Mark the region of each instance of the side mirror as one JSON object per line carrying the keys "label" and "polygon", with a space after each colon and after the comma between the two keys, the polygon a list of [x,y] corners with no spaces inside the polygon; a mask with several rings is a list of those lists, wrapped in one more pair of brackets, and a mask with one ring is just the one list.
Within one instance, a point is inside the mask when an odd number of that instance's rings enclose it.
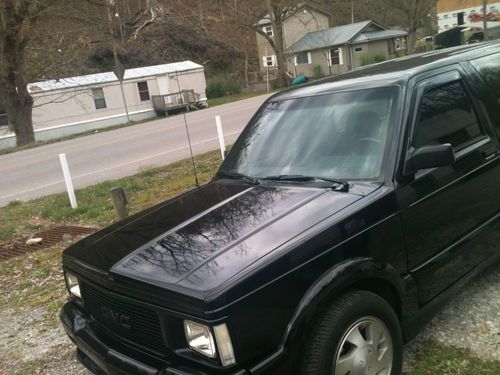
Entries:
{"label": "side mirror", "polygon": [[415,150],[411,156],[407,161],[406,168],[406,172],[409,173],[423,169],[434,168],[444,166],[448,166],[454,164],[456,160],[453,148],[451,144],[446,144],[423,146]]}

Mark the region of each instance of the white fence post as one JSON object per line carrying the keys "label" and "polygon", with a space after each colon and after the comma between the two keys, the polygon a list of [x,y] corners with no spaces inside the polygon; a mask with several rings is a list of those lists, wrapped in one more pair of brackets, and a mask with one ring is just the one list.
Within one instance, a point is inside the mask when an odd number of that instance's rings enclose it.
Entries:
{"label": "white fence post", "polygon": [[215,117],[217,130],[221,154],[223,161],[225,158],[225,154],[226,150],[225,146],[223,130],[220,116],[218,115],[216,116]]}
{"label": "white fence post", "polygon": [[71,178],[69,169],[65,153],[61,153],[63,154],[59,154],[59,157],[64,177],[67,190],[71,205],[72,208],[75,209],[77,208],[77,203],[73,185]]}

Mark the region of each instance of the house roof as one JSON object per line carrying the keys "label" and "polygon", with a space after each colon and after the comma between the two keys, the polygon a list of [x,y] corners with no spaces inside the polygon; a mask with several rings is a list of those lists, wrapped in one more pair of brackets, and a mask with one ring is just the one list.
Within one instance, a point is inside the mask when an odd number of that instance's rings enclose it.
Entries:
{"label": "house roof", "polygon": [[[100,73],[66,78],[33,83],[28,84],[28,89],[30,93],[36,93],[49,91],[66,89],[85,86],[92,86],[119,81],[113,72]],[[154,76],[163,75],[171,73],[180,72],[203,68],[203,66],[190,61],[180,62],[151,66],[129,69],[125,70],[124,81]]]}
{"label": "house roof", "polygon": [[367,42],[376,40],[392,38],[403,37],[408,35],[407,31],[397,30],[380,30],[382,31],[364,32],[360,33],[352,42],[352,44]]}
{"label": "house roof", "polygon": [[368,21],[359,22],[351,24],[334,27],[330,29],[307,33],[300,39],[287,49],[290,52],[298,52],[317,49],[332,46],[346,44],[358,34],[367,26],[372,22],[368,20]]}
{"label": "house roof", "polygon": [[[341,45],[360,43],[378,39],[384,39],[408,35],[406,32],[397,30],[390,30],[370,20],[334,27],[327,30],[312,32],[306,34],[291,46],[289,47],[288,52],[293,53],[312,50]],[[376,31],[370,31],[362,32],[370,25],[377,26],[380,30]]]}

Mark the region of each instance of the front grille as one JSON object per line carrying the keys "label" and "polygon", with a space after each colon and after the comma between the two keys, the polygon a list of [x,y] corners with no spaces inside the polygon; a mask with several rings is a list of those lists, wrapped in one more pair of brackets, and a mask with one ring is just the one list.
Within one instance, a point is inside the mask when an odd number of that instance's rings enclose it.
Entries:
{"label": "front grille", "polygon": [[83,282],[81,286],[82,291],[82,295],[86,309],[98,324],[112,334],[132,343],[138,345],[156,352],[165,354],[167,350],[163,337],[158,314],[150,308],[142,306],[140,302],[132,302],[122,299],[93,287]]}

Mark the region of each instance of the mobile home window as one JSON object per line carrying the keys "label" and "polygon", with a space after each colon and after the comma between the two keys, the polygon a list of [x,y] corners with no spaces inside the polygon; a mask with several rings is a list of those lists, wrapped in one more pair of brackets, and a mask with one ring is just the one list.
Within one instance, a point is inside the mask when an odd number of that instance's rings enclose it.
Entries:
{"label": "mobile home window", "polygon": [[0,105],[0,126],[7,126],[8,124],[8,120],[5,109]]}
{"label": "mobile home window", "polygon": [[150,100],[150,96],[147,82],[145,81],[141,82],[137,82],[140,99],[142,101],[146,101]]}
{"label": "mobile home window", "polygon": [[104,95],[103,90],[102,88],[94,88],[93,90],[92,88],[92,93],[95,105],[95,108],[98,109],[107,108],[106,103]]}

